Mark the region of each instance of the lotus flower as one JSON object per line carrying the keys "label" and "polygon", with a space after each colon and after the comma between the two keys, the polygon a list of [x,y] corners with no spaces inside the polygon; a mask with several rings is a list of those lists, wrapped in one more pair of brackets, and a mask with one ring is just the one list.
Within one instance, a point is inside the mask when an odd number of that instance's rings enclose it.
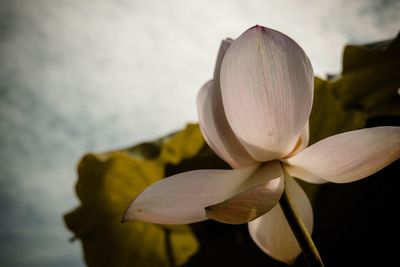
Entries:
{"label": "lotus flower", "polygon": [[309,131],[308,124],[313,98],[313,71],[311,63],[302,48],[293,40],[280,32],[260,26],[256,26],[249,29],[235,40],[225,39],[221,44],[213,78],[201,88],[197,100],[200,127],[206,141],[213,150],[234,169],[228,170],[199,170],[180,173],[157,182],[146,189],[131,203],[123,220],[138,220],[161,224],[185,224],[197,222],[211,218],[221,222],[233,224],[247,223],[251,237],[262,250],[279,261],[290,263],[298,256],[301,250],[285,218],[279,203],[284,187],[309,231],[313,229],[313,214],[311,205],[305,194],[292,176],[314,184],[327,182],[344,183],[356,181],[375,173],[400,157],[400,127],[381,127],[361,129],[332,136],[307,147]]}

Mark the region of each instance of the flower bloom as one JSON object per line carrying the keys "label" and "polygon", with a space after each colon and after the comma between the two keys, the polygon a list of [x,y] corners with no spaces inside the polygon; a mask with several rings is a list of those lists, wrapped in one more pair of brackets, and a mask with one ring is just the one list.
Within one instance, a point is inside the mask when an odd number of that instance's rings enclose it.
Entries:
{"label": "flower bloom", "polygon": [[362,129],[331,136],[307,147],[309,132],[308,124],[313,98],[313,71],[310,61],[300,46],[289,37],[277,31],[255,25],[235,40],[227,39],[221,43],[213,78],[201,88],[197,100],[200,127],[206,141],[213,150],[234,169],[230,170],[199,170],[181,173],[159,181],[146,189],[131,203],[123,220],[138,220],[162,224],[186,224],[200,221],[210,218],[221,222],[235,224],[248,223],[250,235],[260,248],[275,259],[288,263],[292,263],[301,251],[278,203],[285,187],[310,233],[313,227],[313,216],[311,204],[302,189],[292,177],[313,183],[335,182],[344,183],[355,181],[375,173],[400,157],[400,127],[379,127]]}

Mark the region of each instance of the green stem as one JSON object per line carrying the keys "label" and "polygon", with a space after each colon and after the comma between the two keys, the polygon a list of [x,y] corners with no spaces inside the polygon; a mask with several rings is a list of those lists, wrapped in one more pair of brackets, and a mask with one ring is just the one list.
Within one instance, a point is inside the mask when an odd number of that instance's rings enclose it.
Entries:
{"label": "green stem", "polygon": [[165,241],[166,250],[168,261],[170,267],[175,267],[176,265],[175,258],[172,249],[171,234],[171,230],[167,229],[165,231],[165,237],[164,241]]}
{"label": "green stem", "polygon": [[286,189],[285,189],[279,202],[287,220],[301,248],[307,262],[310,267],[324,267],[324,265],[317,249],[305,225],[287,193]]}

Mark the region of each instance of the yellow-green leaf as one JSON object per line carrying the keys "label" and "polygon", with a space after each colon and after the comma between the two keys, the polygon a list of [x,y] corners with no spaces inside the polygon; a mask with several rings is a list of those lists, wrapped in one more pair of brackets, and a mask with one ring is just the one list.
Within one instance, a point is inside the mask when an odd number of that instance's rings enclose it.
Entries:
{"label": "yellow-green leaf", "polygon": [[356,46],[350,45],[345,47],[343,58],[343,70],[340,76],[334,77],[325,81],[318,78],[315,79],[315,96],[310,121],[310,144],[328,136],[343,132],[366,127],[368,120],[377,117],[391,117],[400,116],[400,97],[398,93],[400,86],[400,34],[396,39],[363,46]]}
{"label": "yellow-green leaf", "polygon": [[[400,97],[398,93],[400,86],[400,35],[396,39],[363,46],[358,46],[350,45],[345,47],[343,57],[343,70],[341,75],[332,77],[326,81],[316,77],[314,83],[315,90],[313,106],[310,118],[310,145],[329,136],[344,132],[367,127],[369,120],[382,117],[393,117],[400,116]],[[315,194],[318,192],[319,186],[305,183],[300,181],[308,196],[313,201]]]}
{"label": "yellow-green leaf", "polygon": [[163,161],[171,164],[175,164],[179,163],[182,159],[189,158],[197,154],[201,147],[204,143],[202,135],[197,124],[189,124],[184,131],[177,132],[177,133],[167,138],[169,141],[165,142],[161,148],[160,157]]}
{"label": "yellow-green leaf", "polygon": [[315,77],[314,84],[315,91],[314,94],[314,101],[312,111],[310,118],[310,144],[314,143],[329,136],[343,132],[352,130],[364,127],[366,120],[366,113],[356,110],[345,110],[339,102],[335,98],[329,85],[330,85],[329,81],[325,81]]}
{"label": "yellow-green leaf", "polygon": [[399,69],[400,71],[400,34],[396,39],[363,46],[347,46],[344,51],[343,60],[343,72],[340,80],[332,83],[332,89],[337,100],[347,109],[357,109],[365,112],[369,117],[388,116],[400,116],[400,98],[397,90],[400,86]]}
{"label": "yellow-green leaf", "polygon": [[197,125],[189,125],[182,131],[152,143],[148,143],[124,150],[106,153],[86,155],[79,164],[78,169],[79,179],[75,188],[82,205],[65,216],[65,221],[68,228],[75,233],[76,237],[82,241],[87,266],[112,266],[116,267],[131,266],[179,266],[185,263],[198,249],[198,242],[188,226],[165,227],[158,225],[135,221],[122,224],[121,220],[124,212],[134,197],[140,193],[146,187],[165,176],[166,165],[170,163],[178,163],[187,158],[195,156],[204,144],[201,134]]}

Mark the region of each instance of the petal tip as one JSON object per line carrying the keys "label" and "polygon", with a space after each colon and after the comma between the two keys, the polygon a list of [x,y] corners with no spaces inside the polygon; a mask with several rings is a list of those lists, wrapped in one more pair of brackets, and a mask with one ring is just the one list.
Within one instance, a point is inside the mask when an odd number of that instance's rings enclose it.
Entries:
{"label": "petal tip", "polygon": [[263,26],[258,24],[256,24],[256,25],[250,28],[250,29],[254,29],[261,30],[266,27]]}
{"label": "petal tip", "polygon": [[129,221],[131,221],[131,220],[128,215],[128,208],[124,213],[122,217],[120,222],[122,223],[120,224],[123,224]]}
{"label": "petal tip", "polygon": [[256,24],[256,25],[248,29],[247,31],[251,31],[265,33],[273,32],[281,34],[286,36],[285,34],[279,31],[267,27],[262,25]]}
{"label": "petal tip", "polygon": [[245,33],[255,33],[253,34],[261,33],[269,29],[261,25],[257,24],[256,25],[252,27],[245,31]]}
{"label": "petal tip", "polygon": [[121,223],[125,223],[131,219],[127,218],[129,217],[128,214],[131,205],[129,205],[128,208],[126,208],[125,212],[123,214],[121,219]]}
{"label": "petal tip", "polygon": [[136,198],[135,198],[128,207],[123,214],[121,219],[121,223],[125,223],[129,221],[140,220],[140,218],[138,218],[137,213],[141,213],[143,210],[140,208],[134,208],[134,205]]}
{"label": "petal tip", "polygon": [[228,38],[223,39],[221,42],[221,47],[225,46],[229,47],[234,40],[233,39],[228,37]]}

